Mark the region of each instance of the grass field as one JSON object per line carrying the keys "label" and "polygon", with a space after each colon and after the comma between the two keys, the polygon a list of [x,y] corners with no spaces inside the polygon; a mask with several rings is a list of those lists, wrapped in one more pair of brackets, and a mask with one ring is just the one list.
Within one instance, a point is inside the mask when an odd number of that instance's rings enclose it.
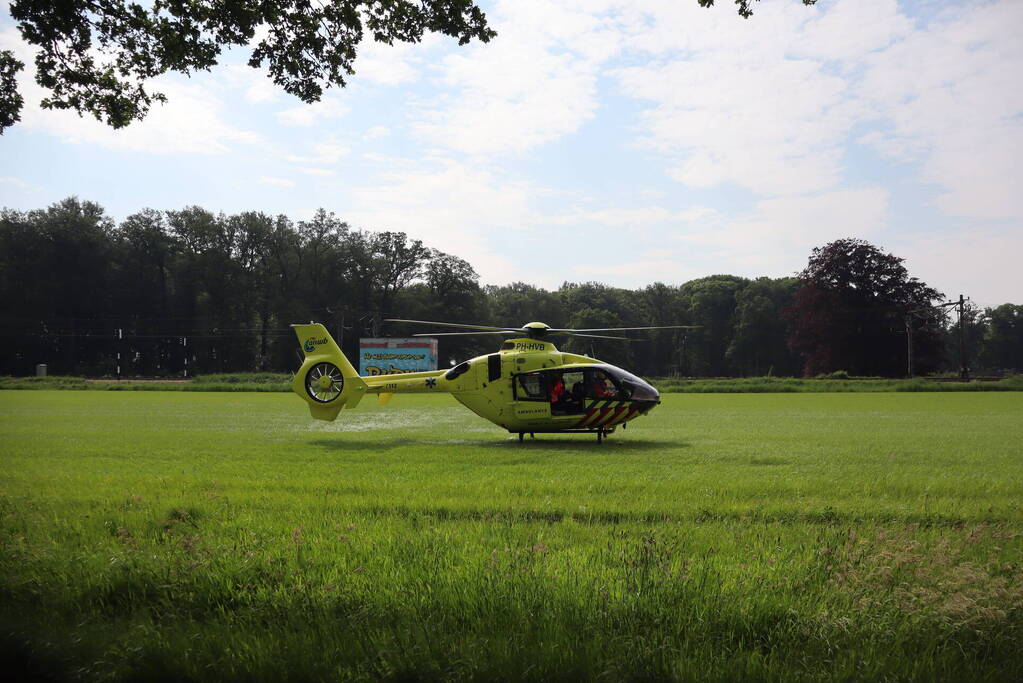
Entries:
{"label": "grass field", "polygon": [[[793,393],[884,392],[1023,391],[1023,374],[992,381],[946,381],[921,378],[909,379],[857,378],[811,378],[771,377],[682,379],[672,378],[647,378],[663,393]],[[58,376],[38,377],[0,377],[0,390],[59,390],[231,392],[290,392],[292,375],[277,373],[228,373],[198,376],[187,380],[128,379],[124,380]]]}
{"label": "grass field", "polygon": [[59,680],[431,680],[1019,680],[1023,674],[1023,393],[667,394],[661,407],[599,446],[594,437],[549,436],[522,444],[443,397],[397,397],[384,409],[368,399],[334,423],[313,422],[297,397],[277,394],[0,391],[0,651],[7,668]]}

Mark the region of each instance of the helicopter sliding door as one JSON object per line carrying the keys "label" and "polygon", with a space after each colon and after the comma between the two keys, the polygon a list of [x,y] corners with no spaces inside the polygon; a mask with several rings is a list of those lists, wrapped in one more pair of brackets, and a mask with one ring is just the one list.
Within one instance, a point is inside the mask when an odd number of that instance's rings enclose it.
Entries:
{"label": "helicopter sliding door", "polygon": [[542,371],[515,374],[513,383],[514,407],[514,413],[517,418],[528,421],[545,420],[551,416],[551,412],[547,373]]}

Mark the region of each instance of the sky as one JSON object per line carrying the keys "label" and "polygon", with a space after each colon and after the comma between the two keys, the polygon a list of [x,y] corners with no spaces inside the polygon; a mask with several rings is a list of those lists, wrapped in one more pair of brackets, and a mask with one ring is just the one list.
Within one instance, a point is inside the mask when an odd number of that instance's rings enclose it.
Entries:
{"label": "sky", "polygon": [[[21,122],[0,136],[0,206],[21,210],[43,208],[70,195],[97,202],[117,221],[144,208],[172,210],[195,204],[216,212],[262,211],[304,220],[321,206],[357,228],[399,231],[470,262],[488,285],[521,281],[549,288],[589,280],[635,289],[657,281],[674,284],[713,274],[782,277],[799,273],[813,248],[843,237],[862,238],[904,259],[909,273],[953,298],[963,293],[981,306],[1023,302],[1023,39],[1023,1],[821,0],[812,8],[793,0],[762,0],[747,21],[725,0],[708,10],[691,0],[497,0],[481,3],[498,38],[464,46],[444,36],[428,35],[419,45],[363,43],[348,88],[328,90],[320,104],[306,105],[245,64],[248,50],[233,50],[209,73],[161,76],[152,87],[168,96],[144,121],[117,132],[90,118],[38,108],[42,93],[29,74],[20,80],[26,103]],[[12,49],[28,64],[32,54],[20,40],[5,2],[0,2],[0,49]]]}

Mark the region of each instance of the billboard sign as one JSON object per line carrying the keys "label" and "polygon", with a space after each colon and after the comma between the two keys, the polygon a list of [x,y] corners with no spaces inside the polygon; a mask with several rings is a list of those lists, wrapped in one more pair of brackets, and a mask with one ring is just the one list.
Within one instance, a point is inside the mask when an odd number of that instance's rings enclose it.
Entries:
{"label": "billboard sign", "polygon": [[360,359],[360,375],[369,376],[405,373],[437,370],[438,357],[438,341],[433,338],[360,338],[359,360]]}

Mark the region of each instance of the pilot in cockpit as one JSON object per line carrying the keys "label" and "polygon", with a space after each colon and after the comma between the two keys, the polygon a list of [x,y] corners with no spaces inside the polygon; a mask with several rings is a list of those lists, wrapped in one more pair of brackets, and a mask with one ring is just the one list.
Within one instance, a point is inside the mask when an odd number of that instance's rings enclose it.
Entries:
{"label": "pilot in cockpit", "polygon": [[600,369],[593,372],[593,378],[592,387],[595,397],[599,399],[604,398],[614,398],[617,393],[617,389],[606,373]]}

